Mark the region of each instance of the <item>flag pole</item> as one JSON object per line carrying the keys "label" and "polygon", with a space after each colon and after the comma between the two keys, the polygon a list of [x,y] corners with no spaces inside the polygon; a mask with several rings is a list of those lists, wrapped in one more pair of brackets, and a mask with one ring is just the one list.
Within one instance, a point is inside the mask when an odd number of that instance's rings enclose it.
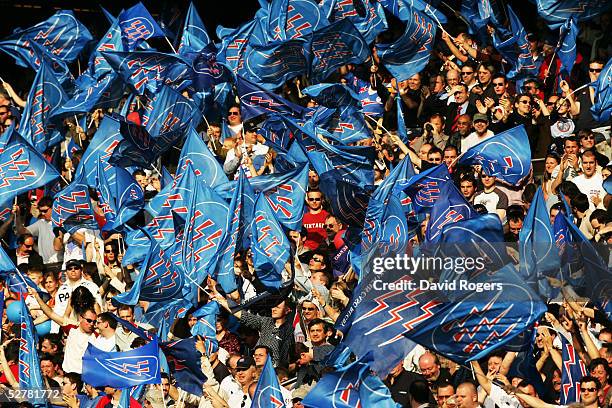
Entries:
{"label": "flag pole", "polygon": [[174,53],[174,54],[178,54],[178,53],[172,44],[169,40],[167,36],[164,36],[165,39],[168,44],[171,48]]}
{"label": "flag pole", "polygon": [[[77,132],[77,139],[82,150],[83,147],[81,138],[79,134]],[[79,124],[78,119],[76,114],[74,114],[75,124],[75,128],[79,126]]]}

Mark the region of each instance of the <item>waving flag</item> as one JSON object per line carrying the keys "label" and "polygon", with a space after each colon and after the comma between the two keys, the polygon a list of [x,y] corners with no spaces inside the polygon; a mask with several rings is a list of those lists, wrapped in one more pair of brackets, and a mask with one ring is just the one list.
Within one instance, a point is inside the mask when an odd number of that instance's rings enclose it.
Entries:
{"label": "waving flag", "polygon": [[411,177],[404,182],[404,191],[411,199],[414,211],[418,213],[429,212],[435,203],[440,197],[441,189],[445,182],[451,179],[448,171],[448,167],[443,163],[439,165]]}
{"label": "waving flag", "polygon": [[98,163],[104,164],[106,169],[110,169],[110,165],[108,161],[114,150],[123,139],[120,133],[120,126],[118,120],[106,114],[101,122],[99,127],[89,145],[83,155],[76,170],[76,174],[83,172],[88,186],[92,187],[96,187],[96,177],[98,170]]}
{"label": "waving flag", "polygon": [[550,29],[555,30],[562,26],[567,19],[572,17],[576,17],[578,21],[587,21],[607,11],[612,6],[609,1],[603,0],[593,0],[589,1],[583,0],[536,0],[538,13],[547,23]]}
{"label": "waving flag", "polygon": [[292,40],[303,37],[324,26],[329,25],[326,17],[322,12],[320,7],[315,0],[273,0],[269,5],[268,27],[267,28],[268,34],[273,41],[281,41]]}
{"label": "waving flag", "polygon": [[134,50],[139,43],[150,38],[164,37],[164,32],[151,15],[143,4],[140,2],[130,8],[121,12],[118,17],[118,23],[121,29],[123,41],[129,51]]}
{"label": "waving flag", "polygon": [[185,282],[184,271],[175,265],[170,258],[170,254],[161,248],[157,240],[153,239],[145,229],[143,229],[144,235],[148,237],[150,244],[150,248],[142,265],[139,273],[134,284],[130,290],[116,296],[116,300],[122,304],[135,305],[140,300],[155,302],[161,302],[171,300],[180,295]]}
{"label": "waving flag", "polygon": [[343,77],[348,81],[348,86],[358,93],[363,113],[374,118],[379,118],[383,116],[384,107],[381,99],[376,90],[372,87],[370,83],[361,79],[350,73],[349,73]]}
{"label": "waving flag", "polygon": [[[364,115],[358,107],[350,105],[345,105],[332,110],[322,107],[317,108],[310,120],[305,123],[307,127],[311,121],[314,127],[321,127],[327,130],[331,138],[342,144],[350,144],[371,137],[371,133],[365,119]],[[322,119],[319,114],[323,111]]]}
{"label": "waving flag", "polygon": [[112,52],[109,51],[100,53],[126,84],[136,93],[140,95],[144,95],[145,89],[155,94],[159,89],[169,71],[171,64],[181,63],[181,59],[176,55],[168,54],[152,51],[122,52]]}
{"label": "waving flag", "polygon": [[596,121],[601,122],[605,122],[609,121],[612,114],[612,58],[610,58],[603,69],[594,85],[595,90],[594,95],[594,102],[591,108],[591,112]]}
{"label": "waving flag", "polygon": [[342,65],[351,64],[362,64],[370,55],[370,50],[368,44],[355,27],[348,19],[344,19],[316,31],[315,31],[310,39],[309,48],[311,60],[310,72],[309,77],[315,83],[324,81],[329,75]]}
{"label": "waving flag", "polygon": [[[190,284],[203,282],[206,277],[212,273],[221,254],[219,246],[224,233],[229,215],[229,208],[226,202],[208,186],[202,183],[195,183],[190,187],[193,191],[188,209],[182,250],[185,270]],[[191,284],[192,299],[197,300],[197,288]]]}
{"label": "waving flag", "polygon": [[46,20],[24,30],[18,30],[8,37],[0,41],[0,49],[12,56],[18,65],[25,67],[29,66],[35,69],[39,67],[40,61],[36,61],[39,57],[31,44],[35,43],[44,49],[53,58],[63,62],[71,62],[75,60],[81,51],[93,38],[87,29],[75,17],[73,12],[69,10],[60,10]]}
{"label": "waving flag", "polygon": [[[414,342],[408,339],[404,334],[433,316],[436,311],[442,307],[442,297],[434,290],[422,290],[418,288],[419,283],[415,276],[404,270],[398,269],[389,269],[384,271],[382,276],[377,270],[373,269],[373,273],[366,274],[353,299],[361,298],[352,315],[352,324],[344,341],[358,357],[363,357],[371,351],[373,359],[372,367],[379,375],[384,376],[415,346]],[[382,290],[374,281],[383,280],[393,285],[394,290]],[[410,282],[414,285],[414,289],[408,289]]]}
{"label": "waving flag", "polygon": [[562,40],[560,48],[558,51],[558,55],[561,62],[561,72],[565,73],[567,76],[571,75],[572,70],[575,62],[577,53],[576,40],[579,30],[576,19],[577,18],[573,17],[568,19],[560,29],[561,32],[560,37]]}
{"label": "waving flag", "polygon": [[45,152],[47,148],[52,146],[61,142],[62,137],[56,128],[56,124],[51,122],[51,118],[68,98],[61,85],[51,71],[45,59],[43,58],[27,98],[27,101],[21,121],[19,132],[23,138],[29,142],[35,149],[41,153]]}
{"label": "waving flag", "polygon": [[179,298],[171,301],[157,302],[150,303],[149,307],[143,317],[143,321],[157,328],[157,334],[159,339],[163,340],[167,339],[175,319],[184,317],[189,309],[193,304],[183,298]]}
{"label": "waving flag", "polygon": [[519,234],[519,251],[520,257],[519,272],[525,278],[527,282],[535,283],[546,276],[557,276],[560,266],[559,252],[556,248],[553,230],[541,187],[536,193],[531,203],[522,228]]}
{"label": "waving flag", "polygon": [[97,229],[98,225],[95,219],[88,187],[82,172],[76,175],[72,183],[55,195],[52,210],[52,221],[55,226],[62,227],[71,233],[80,228]]}
{"label": "waving flag", "polygon": [[228,82],[234,82],[233,71],[226,65],[218,61],[216,55],[216,48],[211,43],[208,46],[195,53],[188,53],[183,56],[186,60],[191,62],[190,71],[192,78],[192,87],[198,91],[211,91],[217,85]]}
{"label": "waving flag", "polygon": [[252,223],[251,224],[251,236],[252,234],[251,246],[256,274],[263,285],[270,288],[279,288],[281,284],[282,273],[285,268],[285,263],[289,260],[290,250],[289,241],[280,224],[275,217],[270,205],[263,193],[260,193],[256,199]]}
{"label": "waving flag", "polygon": [[372,360],[371,356],[365,356],[359,360],[330,372],[324,375],[302,401],[305,407],[327,407],[344,408],[367,407],[396,408],[397,404],[392,399],[390,392],[378,377],[370,372],[369,364]]}
{"label": "waving flag", "polygon": [[352,89],[345,85],[334,83],[324,83],[320,84],[312,85],[302,90],[302,93],[309,96],[319,104],[329,108],[333,108],[341,106],[350,105],[355,107],[359,106],[360,98]]}
{"label": "waving flag", "polygon": [[439,199],[437,199],[431,209],[431,213],[425,236],[428,243],[436,243],[440,241],[442,231],[445,226],[476,217],[477,213],[469,203],[468,203],[452,181],[449,180],[441,186]]}
{"label": "waving flag", "polygon": [[205,47],[210,43],[210,39],[203,23],[192,1],[190,2],[183,28],[183,32],[180,44],[178,49],[179,53],[184,52],[185,48],[198,51]]}
{"label": "waving flag", "polygon": [[406,27],[404,33],[394,42],[389,44],[381,43],[377,44],[377,53],[381,62],[390,73],[394,77],[399,81],[408,79],[417,73],[422,71],[428,63],[432,49],[437,30],[436,22],[432,19],[430,15],[413,8],[406,21]]}
{"label": "waving flag", "polygon": [[363,228],[370,195],[367,190],[361,187],[354,182],[343,178],[338,170],[334,169],[320,175],[320,188],[331,203],[332,213],[340,219],[343,224]]}
{"label": "waving flag", "polygon": [[144,193],[142,189],[129,172],[125,169],[113,166],[109,168],[100,161],[98,167],[96,188],[99,192],[100,206],[101,207],[107,222],[102,229],[106,231],[116,230],[132,218],[143,208],[144,202]]}
{"label": "waving flag", "polygon": [[527,33],[520,21],[510,6],[507,6],[508,14],[512,35],[516,42],[518,56],[516,60],[507,61],[512,65],[512,69],[507,73],[507,77],[511,79],[519,76],[520,75],[533,75],[537,74],[537,69],[531,53],[529,42],[527,38]]}
{"label": "waving flag", "polygon": [[225,293],[231,293],[237,290],[236,277],[234,269],[234,259],[236,251],[248,246],[249,238],[249,232],[247,227],[251,225],[255,199],[255,195],[244,172],[240,169],[240,174],[232,196],[230,201],[228,223],[225,229],[224,235],[220,244],[220,248],[223,248],[216,270],[216,279],[223,289]]}
{"label": "waving flag", "polygon": [[157,338],[143,346],[126,352],[104,352],[89,344],[83,356],[83,370],[82,375],[83,381],[95,387],[102,386],[109,386],[115,388],[124,388],[144,384],[161,384],[159,357],[159,350]]}
{"label": "waving flag", "polygon": [[298,105],[292,103],[273,93],[268,91],[253,83],[239,76],[237,76],[236,85],[241,104],[241,115],[243,122],[255,117],[264,114],[276,113],[282,116],[289,115],[297,117],[301,117],[304,108]]}
{"label": "waving flag", "polygon": [[[40,362],[37,350],[38,344],[38,340],[30,312],[22,298],[20,301],[20,327],[21,331],[19,353],[19,376],[18,380],[20,389],[42,389],[45,387],[40,367]],[[44,403],[44,395],[43,398],[32,398],[28,400],[32,403]]]}
{"label": "waving flag", "polygon": [[333,22],[345,18],[349,19],[359,31],[362,35],[365,41],[369,44],[373,43],[377,35],[388,28],[383,8],[380,3],[370,0],[351,0],[347,1],[334,1],[329,20]]}
{"label": "waving flag", "polygon": [[200,114],[194,102],[184,97],[178,92],[168,86],[162,85],[160,91],[149,99],[149,101],[145,106],[142,118],[142,123],[151,135],[157,135],[168,132],[182,127],[191,124],[196,128],[201,119]]}
{"label": "waving flag", "polygon": [[199,319],[191,329],[191,334],[194,336],[200,336],[204,342],[207,357],[213,353],[217,352],[219,347],[216,335],[216,323],[219,312],[219,304],[215,301],[211,301],[200,308],[191,315]]}
{"label": "waving flag", "polygon": [[162,343],[161,346],[173,371],[174,377],[181,385],[184,390],[195,395],[201,396],[203,384],[207,380],[206,376],[202,373],[200,361],[201,359],[201,354],[195,347],[196,337],[190,337],[188,338],[168,343]]}
{"label": "waving flag", "polygon": [[227,29],[220,26],[217,27],[216,33],[221,41],[221,45],[217,57],[218,61],[226,64],[236,73],[242,68],[244,63],[243,56],[249,42],[249,40],[255,29],[256,23],[257,25],[255,18],[236,29]]}
{"label": "waving flag", "polygon": [[587,369],[572,345],[564,336],[561,336],[562,348],[562,366],[561,383],[560,404],[567,405],[581,401],[580,400],[580,386],[579,382],[582,377],[588,374]]}
{"label": "waving flag", "polygon": [[[480,258],[484,259],[484,267],[491,270],[500,269],[511,261],[507,253],[501,221],[497,214],[485,214],[446,225],[442,230],[439,247],[444,256],[452,258],[470,258],[475,259]],[[454,269],[447,270],[445,269],[440,277],[440,281],[452,281],[464,278],[464,276],[458,275]]]}
{"label": "waving flag", "polygon": [[529,174],[531,167],[531,151],[528,137],[523,124],[513,128],[497,134],[469,149],[459,160],[459,164],[477,165],[481,165],[484,173],[490,176],[494,176],[511,184],[517,184],[525,177]]}
{"label": "waving flag", "polygon": [[30,146],[17,132],[13,130],[12,134],[8,135],[8,142],[0,152],[0,206],[5,205],[11,201],[20,194],[45,185],[61,176],[56,169],[51,166],[44,157]]}
{"label": "waving flag", "polygon": [[483,273],[468,281],[473,284],[493,284],[493,290],[479,292],[465,288],[460,291],[464,294],[458,301],[449,303],[438,311],[435,315],[406,334],[411,339],[457,362],[464,363],[479,359],[510,342],[528,328],[546,312],[546,305],[540,301],[538,295],[532,290],[524,285],[523,279],[518,276],[513,265],[510,264],[494,273]]}
{"label": "waving flag", "polygon": [[251,408],[267,408],[271,407],[282,408],[287,408],[284,403],[284,399],[281,390],[279,381],[273,366],[271,357],[268,355],[261,373],[257,382],[257,386],[252,399]]}
{"label": "waving flag", "polygon": [[239,69],[238,73],[250,81],[258,84],[266,89],[273,90],[284,84],[287,80],[306,73],[308,68],[306,40],[297,39],[279,43],[275,43],[268,45],[248,47],[245,53],[243,69]]}
{"label": "waving flag", "polygon": [[96,79],[85,72],[79,78],[78,86],[73,95],[66,101],[62,105],[54,114],[55,117],[65,117],[73,115],[76,113],[85,113],[97,108],[115,107],[123,96],[124,86],[115,73],[111,71]]}
{"label": "waving flag", "polygon": [[134,123],[120,120],[120,132],[124,138],[114,151],[109,161],[112,164],[123,168],[133,166],[152,169],[154,163],[160,156],[171,148],[179,143],[185,133],[185,128],[178,128],[156,136],[152,137],[144,127]]}

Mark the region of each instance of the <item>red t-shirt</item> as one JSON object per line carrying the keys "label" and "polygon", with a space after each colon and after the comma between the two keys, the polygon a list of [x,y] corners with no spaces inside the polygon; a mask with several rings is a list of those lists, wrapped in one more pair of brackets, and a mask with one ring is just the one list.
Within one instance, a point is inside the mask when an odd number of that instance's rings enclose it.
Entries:
{"label": "red t-shirt", "polygon": [[[103,408],[112,407],[112,397],[106,396],[105,396],[100,399],[96,405],[96,408]],[[141,404],[136,400],[134,398],[130,397],[129,408],[142,408]],[[128,392],[128,390],[124,390],[124,392]]]}
{"label": "red t-shirt", "polygon": [[308,230],[307,239],[304,246],[312,250],[317,249],[320,244],[328,237],[324,226],[326,218],[330,214],[325,210],[321,210],[321,212],[316,214],[311,214],[310,212],[306,212],[303,218],[303,226]]}
{"label": "red t-shirt", "polygon": [[[13,365],[9,365],[9,367],[15,379],[18,380],[19,378],[19,369],[18,364],[11,364]],[[8,381],[4,372],[0,376],[0,383],[8,385]]]}

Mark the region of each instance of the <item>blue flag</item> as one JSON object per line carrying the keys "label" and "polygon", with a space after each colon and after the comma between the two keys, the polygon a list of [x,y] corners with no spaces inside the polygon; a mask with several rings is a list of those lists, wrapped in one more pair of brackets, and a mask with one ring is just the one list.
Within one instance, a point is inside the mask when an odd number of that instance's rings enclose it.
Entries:
{"label": "blue flag", "polygon": [[28,95],[27,101],[20,124],[19,132],[21,136],[31,144],[38,152],[43,153],[50,147],[59,143],[63,139],[57,127],[58,123],[54,123],[51,119],[53,116],[68,98],[61,85],[51,71],[46,60],[43,58],[40,66]]}
{"label": "blue flag", "polygon": [[320,107],[316,109],[311,119],[306,122],[306,127],[311,125],[316,129],[322,126],[330,135],[325,135],[340,143],[346,145],[372,137],[365,118],[359,107],[351,105],[346,105],[333,109],[329,109],[324,107]]}
{"label": "blue flag", "polygon": [[5,135],[9,138],[2,151],[2,143],[0,143],[0,205],[5,205],[11,201],[20,194],[44,185],[60,177],[58,171],[39,153],[30,146],[14,129],[10,135]]}
{"label": "blue flag", "polygon": [[124,168],[133,166],[152,169],[155,161],[173,146],[179,144],[186,131],[185,127],[175,129],[159,135],[151,136],[144,127],[134,123],[120,120],[120,132],[124,139],[122,140],[114,151],[109,161],[112,164]]}
{"label": "blue flag", "polygon": [[320,175],[320,181],[319,185],[321,189],[330,202],[332,209],[332,213],[340,219],[342,223],[351,226],[363,228],[365,218],[370,198],[370,194],[363,188],[353,181],[344,179],[338,170],[334,169]]}
{"label": "blue flag", "polygon": [[150,38],[163,37],[165,36],[163,29],[157,23],[143,4],[140,2],[130,8],[121,12],[118,17],[118,23],[121,29],[123,42],[129,51],[134,50],[139,43]]}
{"label": "blue flag", "polygon": [[174,372],[174,378],[181,384],[181,388],[190,393],[200,396],[202,395],[202,387],[207,378],[202,372],[200,362],[201,358],[201,354],[195,347],[196,337],[189,337],[189,338],[168,343],[162,343],[161,346]]}
{"label": "blue flag", "polygon": [[529,42],[527,38],[527,33],[520,21],[510,6],[507,7],[510,24],[512,32],[512,36],[515,40],[517,59],[508,61],[513,68],[507,73],[507,77],[511,79],[519,76],[532,75],[537,75],[537,69],[531,53]]}
{"label": "blue flag", "polygon": [[594,98],[594,102],[591,108],[591,112],[595,120],[599,122],[608,122],[612,114],[612,58],[610,58],[603,69],[594,85],[595,91]]}
{"label": "blue flag", "polygon": [[124,89],[124,85],[118,78],[116,73],[112,72],[106,73],[98,78],[93,77],[86,72],[79,77],[80,81],[76,83],[77,87],[74,94],[55,112],[54,116],[59,117],[65,117],[70,116],[76,113],[85,113],[97,108],[102,108],[115,107],[119,102],[123,95]]}
{"label": "blue flag", "polygon": [[98,229],[98,225],[95,219],[88,187],[82,171],[75,176],[73,182],[55,195],[52,210],[52,221],[54,226],[65,228],[70,234],[79,228]]}
{"label": "blue flag", "polygon": [[462,363],[480,359],[494,350],[502,347],[521,334],[543,315],[546,310],[546,306],[534,291],[524,285],[523,279],[517,274],[513,265],[510,264],[494,273],[483,273],[467,281],[475,287],[489,283],[491,290],[481,292],[457,285],[464,295],[456,302],[449,303],[438,311],[433,317],[405,334],[411,339],[457,362]]}
{"label": "blue flag", "polygon": [[329,108],[333,108],[347,105],[351,105],[356,107],[360,106],[360,97],[349,87],[345,85],[334,83],[322,83],[320,84],[310,86],[302,90],[302,93],[309,96],[317,102],[318,104]]}
{"label": "blue flag", "polygon": [[361,79],[351,73],[347,73],[344,77],[348,82],[348,86],[358,93],[363,113],[374,118],[379,118],[383,116],[384,107],[381,99],[376,90],[372,87],[370,83]]}
{"label": "blue flag", "polygon": [[147,344],[138,348],[124,352],[104,352],[89,344],[83,356],[83,370],[82,375],[83,381],[95,387],[102,386],[109,386],[115,388],[124,388],[144,384],[161,384],[159,357],[159,349],[156,337]]}
{"label": "blue flag", "polygon": [[216,336],[216,323],[219,312],[219,304],[215,301],[211,301],[200,308],[192,314],[192,316],[198,318],[197,322],[191,329],[191,334],[194,336],[200,336],[204,342],[207,357],[218,350],[218,342]]}
{"label": "blue flag", "polygon": [[83,172],[88,186],[93,187],[97,185],[96,180],[98,169],[98,162],[105,165],[104,169],[110,169],[110,165],[108,161],[114,150],[123,138],[120,133],[120,126],[118,120],[106,114],[101,122],[99,127],[89,145],[83,155],[76,170],[76,174]]}
{"label": "blue flag", "polygon": [[142,319],[156,328],[157,328],[157,336],[162,340],[167,340],[170,330],[176,318],[181,318],[185,316],[189,308],[193,306],[190,302],[182,298],[179,298],[171,301],[157,302],[150,303],[149,307]]}
{"label": "blue flag", "polygon": [[560,29],[561,32],[560,37],[562,41],[560,41],[561,45],[558,51],[558,55],[561,62],[561,72],[567,74],[565,75],[570,76],[575,62],[577,53],[576,40],[579,30],[576,19],[577,18],[573,17],[568,19]]}
{"label": "blue flag", "polygon": [[432,207],[430,217],[425,235],[427,243],[432,244],[440,242],[442,232],[444,227],[458,222],[463,220],[467,220],[476,217],[477,213],[470,204],[466,201],[464,197],[452,181],[449,180],[440,187],[440,195]]}
{"label": "blue flag", "polygon": [[359,31],[362,35],[365,41],[369,44],[373,43],[377,35],[386,30],[388,27],[383,8],[380,3],[370,0],[358,0],[354,1],[333,1],[333,8],[328,19],[333,22],[345,18],[349,19]]}
{"label": "blue flag", "polygon": [[404,192],[410,197],[413,208],[416,213],[420,213],[429,212],[435,203],[440,197],[441,189],[445,182],[450,180],[450,176],[447,165],[443,163],[439,165],[411,177],[404,183]]}
{"label": "blue flag", "polygon": [[528,136],[523,125],[518,126],[497,134],[491,137],[471,148],[459,159],[459,164],[477,165],[481,165],[484,173],[490,176],[494,176],[511,184],[517,184],[525,177],[529,174],[531,167],[531,151]]}
{"label": "blue flag", "polygon": [[[22,298],[20,301],[20,325],[21,331],[19,353],[19,388],[24,389],[44,389],[45,387],[40,367],[40,362],[37,350],[38,346],[38,337],[29,310]],[[44,395],[43,398],[28,398],[29,402],[35,404],[40,403],[44,403]]]}
{"label": "blue flag", "polygon": [[263,285],[269,288],[279,288],[281,284],[282,274],[285,268],[285,264],[289,259],[290,251],[290,247],[288,239],[281,225],[276,218],[267,199],[263,193],[260,193],[256,199],[251,227],[251,236],[252,234],[251,246],[256,274]]}
{"label": "blue flag", "polygon": [[586,367],[571,343],[561,334],[562,350],[562,365],[560,401],[560,404],[568,405],[580,401],[580,379],[584,376],[588,374]]}
{"label": "blue flag", "polygon": [[32,45],[34,43],[44,48],[47,54],[62,62],[71,62],[75,60],[81,51],[93,38],[85,26],[78,21],[71,10],[60,10],[46,20],[26,29],[18,30],[8,37],[0,41],[0,49],[14,57],[18,65],[25,67],[29,66],[35,69],[39,66],[38,56]]}
{"label": "blue flag", "polygon": [[100,202],[99,205],[103,212],[107,222],[102,229],[105,231],[116,230],[132,218],[143,208],[144,202],[144,193],[142,189],[129,172],[122,168],[111,166],[108,169],[101,161],[98,165],[97,180],[96,188],[98,189]]}
{"label": "blue flag", "polygon": [[189,72],[191,76],[192,87],[197,91],[210,92],[216,85],[228,82],[234,82],[234,75],[232,69],[217,60],[215,46],[210,43],[207,47],[197,52],[188,53],[184,55],[185,59],[191,62]]}
{"label": "blue flag", "polygon": [[201,118],[199,117],[200,113],[193,101],[183,97],[180,93],[169,87],[164,85],[157,94],[151,97],[145,106],[142,118],[142,123],[151,135],[157,135],[169,132],[190,124],[197,127]]}
{"label": "blue flag", "polygon": [[210,38],[193,2],[190,3],[185,20],[180,44],[178,50],[180,54],[187,49],[198,51],[207,46],[210,42]]}
{"label": "blue flag", "polygon": [[388,389],[377,376],[370,372],[369,364],[372,360],[371,356],[365,356],[359,360],[325,374],[307,395],[302,402],[304,406],[309,408],[328,407],[344,408],[367,407],[397,408],[398,404],[394,402]]}
{"label": "blue flag", "polygon": [[273,366],[271,357],[268,354],[266,361],[259,377],[255,391],[252,399],[251,408],[263,408],[276,407],[278,408],[285,407],[283,395],[282,395],[279,381]]}
{"label": "blue flag", "polygon": [[310,57],[310,72],[309,76],[312,82],[317,83],[323,81],[340,66],[348,64],[362,64],[370,55],[370,51],[369,46],[360,33],[348,19],[343,19],[319,30],[315,31],[310,39],[309,47]]}
{"label": "blue flag", "polygon": [[203,282],[206,277],[212,274],[221,254],[220,246],[229,216],[229,205],[209,187],[201,183],[196,183],[190,187],[193,191],[186,219],[186,224],[182,250],[185,270],[192,297],[196,304],[198,288],[194,284]]}
{"label": "blue flag", "polygon": [[241,115],[243,122],[255,117],[264,114],[276,113],[282,116],[288,115],[297,117],[301,117],[304,108],[298,105],[294,104],[271,92],[266,90],[255,84],[245,79],[238,76],[236,81],[236,85],[241,104]]}
{"label": "blue flag", "polygon": [[306,36],[316,30],[329,24],[326,17],[315,0],[274,0],[268,5],[269,15],[267,19],[267,33],[271,41],[282,41],[291,40]]}
{"label": "blue flag", "polygon": [[185,284],[184,271],[174,265],[167,251],[161,249],[158,241],[154,239],[145,230],[144,234],[149,238],[150,244],[150,248],[143,263],[139,273],[134,284],[130,290],[116,296],[116,300],[122,304],[135,305],[140,300],[155,302],[160,302],[170,300],[180,295]]}
{"label": "blue flag", "polygon": [[520,257],[519,272],[527,282],[534,284],[547,276],[557,276],[560,266],[559,252],[556,248],[553,227],[550,223],[550,217],[543,196],[542,188],[539,188],[536,193],[532,201],[528,212],[524,220],[523,226],[519,234],[519,251]]}
{"label": "blue flag", "polygon": [[429,60],[437,30],[436,22],[432,19],[430,15],[414,8],[407,17],[405,31],[395,42],[388,44],[382,43],[377,45],[377,53],[381,62],[390,73],[394,77],[399,81],[406,80],[424,69]]}
{"label": "blue flag", "polygon": [[307,51],[306,45],[308,41],[301,39],[297,39],[279,43],[275,43],[268,45],[248,47],[245,53],[243,69],[239,69],[238,73],[250,81],[258,84],[265,89],[273,90],[281,86],[289,79],[306,73],[308,68]]}
{"label": "blue flag", "polygon": [[[363,299],[355,308],[350,316],[352,323],[344,341],[358,357],[363,357],[370,351],[373,357],[372,368],[381,376],[385,376],[415,345],[414,341],[408,339],[404,334],[433,316],[436,310],[442,307],[442,297],[434,290],[421,290],[418,286],[419,282],[409,272],[400,269],[380,271],[372,268],[372,273],[366,273],[352,299]],[[381,281],[387,282],[393,285],[393,289],[385,290],[380,286]]]}
{"label": "blue flag", "polygon": [[235,29],[227,29],[220,26],[217,27],[216,33],[221,41],[221,45],[217,57],[218,61],[228,65],[236,74],[239,67],[243,66],[243,56],[249,42],[249,40],[255,29],[256,23],[255,19],[254,19]]}
{"label": "blue flag", "polygon": [[223,289],[225,293],[230,293],[237,290],[236,275],[234,269],[234,259],[236,251],[248,246],[249,238],[249,232],[247,227],[251,224],[252,217],[255,200],[255,195],[244,172],[241,169],[239,178],[236,185],[230,202],[228,222],[220,247],[223,248],[220,259],[217,265],[216,279]]}
{"label": "blue flag", "polygon": [[605,12],[612,6],[609,1],[605,0],[583,1],[585,0],[536,0],[537,7],[539,16],[546,21],[550,29],[557,29],[564,24],[565,21],[573,16],[579,21],[587,21]]}
{"label": "blue flag", "polygon": [[131,89],[135,93],[142,96],[147,90],[153,93],[157,93],[165,78],[172,64],[180,63],[181,59],[176,55],[168,54],[152,51],[122,52],[113,52],[108,51],[100,53],[108,63]]}

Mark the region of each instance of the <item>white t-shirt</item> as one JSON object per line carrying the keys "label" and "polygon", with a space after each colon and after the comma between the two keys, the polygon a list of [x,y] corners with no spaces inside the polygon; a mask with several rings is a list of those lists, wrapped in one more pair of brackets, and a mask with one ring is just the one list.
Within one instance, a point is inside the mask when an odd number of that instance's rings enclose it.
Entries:
{"label": "white t-shirt", "polygon": [[90,338],[90,343],[94,345],[97,348],[103,351],[108,352],[113,352],[117,351],[116,340],[115,335],[107,338],[100,335],[91,339]]}
{"label": "white t-shirt", "polygon": [[502,388],[495,384],[491,384],[491,391],[490,395],[486,398],[483,404],[485,408],[495,408],[496,405],[499,408],[520,408],[522,407],[519,401],[515,396],[511,396],[506,393]]}
{"label": "white t-shirt", "polygon": [[[71,285],[69,281],[67,281],[60,286],[55,296],[55,305],[53,311],[62,317],[69,303],[72,292],[79,286],[83,286],[89,290],[98,304],[102,307],[102,300],[99,291],[99,287],[94,283],[83,278],[81,280]],[[51,332],[56,334],[59,330],[59,326],[54,322],[52,321]]]}
{"label": "white t-shirt", "polygon": [[26,227],[26,228],[33,236],[37,238],[37,244],[38,252],[42,258],[45,264],[61,262],[63,257],[63,251],[54,251],[53,242],[55,237],[53,230],[52,222],[43,219],[39,219],[31,225]]}
{"label": "white t-shirt", "polygon": [[586,194],[589,200],[589,209],[593,210],[597,208],[591,200],[591,196],[598,196],[602,201],[606,194],[605,190],[603,188],[603,179],[600,173],[596,173],[588,179],[583,173],[572,180],[572,181],[578,188],[583,194]]}
{"label": "white t-shirt", "polygon": [[470,133],[468,136],[461,140],[461,152],[465,153],[468,149],[495,135],[491,130],[487,130],[486,134],[484,136],[480,136],[475,132]]}
{"label": "white t-shirt", "polygon": [[95,334],[87,334],[81,331],[79,327],[69,329],[70,330],[66,340],[64,355],[64,359],[62,365],[63,372],[72,372],[80,374],[82,373],[82,359],[87,347],[91,340],[95,339]]}

